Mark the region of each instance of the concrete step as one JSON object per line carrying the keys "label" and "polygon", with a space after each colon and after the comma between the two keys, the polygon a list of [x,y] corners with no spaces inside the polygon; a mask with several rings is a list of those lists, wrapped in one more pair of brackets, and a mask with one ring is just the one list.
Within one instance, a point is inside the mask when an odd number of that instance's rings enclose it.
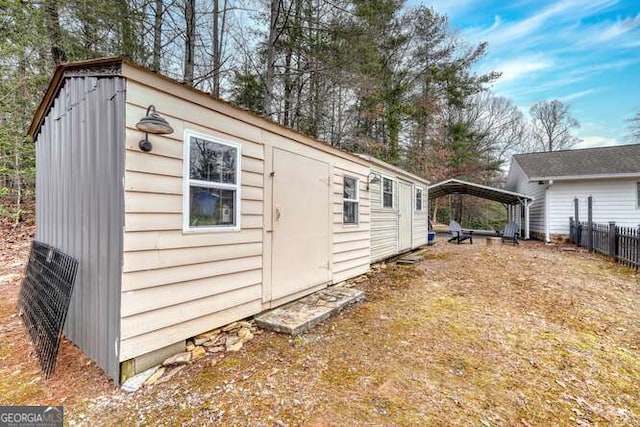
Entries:
{"label": "concrete step", "polygon": [[340,286],[335,286],[324,289],[275,309],[260,314],[254,318],[258,327],[292,335],[297,335],[306,331],[349,306],[364,299],[364,291]]}

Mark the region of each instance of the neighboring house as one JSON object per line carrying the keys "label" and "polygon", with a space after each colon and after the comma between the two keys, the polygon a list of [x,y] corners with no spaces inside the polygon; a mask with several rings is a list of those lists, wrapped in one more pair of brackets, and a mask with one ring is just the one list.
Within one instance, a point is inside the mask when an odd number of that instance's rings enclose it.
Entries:
{"label": "neighboring house", "polygon": [[[80,261],[64,333],[118,383],[121,371],[139,372],[162,361],[168,355],[184,350],[186,339],[367,272],[374,256],[376,260],[426,243],[426,181],[384,163],[340,150],[117,57],[59,65],[29,129],[36,146],[36,239],[54,247]],[[397,220],[384,232],[385,251],[374,249],[379,241],[372,236],[371,228],[377,228],[377,214]],[[145,119],[162,132],[146,136],[139,128]],[[379,186],[385,182],[389,190],[381,200]],[[164,118],[169,123],[158,127],[155,121]],[[154,105],[160,117],[149,115]]]}
{"label": "neighboring house", "polygon": [[615,221],[618,225],[637,227],[640,223],[640,144],[523,154],[513,156],[506,184],[507,189],[532,196],[536,199],[530,207],[530,218],[531,236],[546,241],[569,234],[569,218],[575,216],[574,199],[578,198],[579,208],[579,220],[587,220],[587,198],[592,195],[593,205],[593,221],[600,223]]}

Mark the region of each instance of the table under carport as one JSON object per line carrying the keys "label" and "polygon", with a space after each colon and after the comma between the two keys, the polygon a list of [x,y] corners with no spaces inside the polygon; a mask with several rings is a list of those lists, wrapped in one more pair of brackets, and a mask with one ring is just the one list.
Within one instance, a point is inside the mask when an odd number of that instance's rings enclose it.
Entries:
{"label": "table under carport", "polygon": [[529,210],[534,201],[534,197],[523,194],[484,185],[478,184],[456,179],[450,179],[431,185],[428,189],[428,196],[430,205],[435,199],[452,194],[462,194],[469,195],[488,200],[499,202],[507,209],[508,221],[517,223],[520,230],[522,230],[524,239],[530,239],[529,214]]}

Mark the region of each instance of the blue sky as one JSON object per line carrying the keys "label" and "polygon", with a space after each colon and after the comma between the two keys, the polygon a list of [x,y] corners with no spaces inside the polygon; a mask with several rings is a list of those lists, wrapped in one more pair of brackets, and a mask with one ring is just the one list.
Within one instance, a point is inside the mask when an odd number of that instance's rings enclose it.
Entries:
{"label": "blue sky", "polygon": [[504,73],[492,89],[494,93],[511,98],[523,111],[528,112],[530,106],[539,100],[556,99],[571,104],[573,113],[582,125],[577,134],[583,139],[580,148],[624,143],[627,124],[625,120],[640,110],[640,0],[514,0],[510,1],[488,0],[440,0],[430,1],[409,0],[408,5],[424,3],[449,16],[453,28],[458,30],[461,36],[470,43],[489,41],[489,53],[478,66],[478,71],[496,70]]}

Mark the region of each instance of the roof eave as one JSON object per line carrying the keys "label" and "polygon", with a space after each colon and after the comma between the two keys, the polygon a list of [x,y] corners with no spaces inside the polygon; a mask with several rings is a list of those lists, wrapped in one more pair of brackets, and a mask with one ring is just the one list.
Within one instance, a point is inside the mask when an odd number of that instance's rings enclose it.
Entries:
{"label": "roof eave", "polygon": [[[432,194],[435,188],[444,186],[448,184],[453,183],[460,184],[464,186],[474,187],[494,194],[498,193],[505,196],[510,196],[510,198],[514,198],[519,201],[524,200],[528,200],[532,202],[536,199],[532,196],[526,195],[524,194],[502,189],[495,188],[483,185],[457,179],[450,179],[434,184],[429,187],[429,193]],[[512,200],[498,200],[498,197],[494,197],[496,198],[490,200],[497,201],[503,203],[507,203]]]}
{"label": "roof eave", "polygon": [[28,136],[34,137],[37,135],[50,108],[53,103],[63,81],[64,73],[67,69],[80,68],[91,66],[112,64],[124,61],[122,56],[112,56],[81,61],[69,62],[58,64],[51,79],[43,97],[37,108],[31,123],[27,131]]}
{"label": "roof eave", "polygon": [[631,173],[605,174],[575,175],[555,176],[550,176],[530,177],[528,182],[541,181],[558,181],[581,180],[604,179],[636,178],[640,178],[640,172],[635,172]]}
{"label": "roof eave", "polygon": [[370,155],[358,154],[356,155],[361,158],[366,160],[371,163],[378,166],[389,169],[399,174],[428,186],[430,185],[430,181],[427,180],[409,172],[401,168],[388,163]]}

